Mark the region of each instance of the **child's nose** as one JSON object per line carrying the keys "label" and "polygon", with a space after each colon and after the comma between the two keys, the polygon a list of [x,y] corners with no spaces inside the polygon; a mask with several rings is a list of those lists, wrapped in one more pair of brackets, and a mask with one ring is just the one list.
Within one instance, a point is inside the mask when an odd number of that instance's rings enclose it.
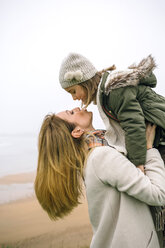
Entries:
{"label": "child's nose", "polygon": [[77,97],[76,96],[72,96],[73,100],[77,100]]}

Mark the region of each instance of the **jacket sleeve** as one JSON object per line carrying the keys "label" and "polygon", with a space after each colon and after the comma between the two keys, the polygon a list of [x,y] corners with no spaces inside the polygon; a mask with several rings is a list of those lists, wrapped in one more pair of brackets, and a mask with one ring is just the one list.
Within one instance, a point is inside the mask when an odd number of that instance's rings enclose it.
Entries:
{"label": "jacket sleeve", "polygon": [[142,173],[140,169],[136,168],[127,158],[116,150],[110,147],[98,147],[100,148],[95,148],[97,153],[93,154],[93,164],[94,170],[96,175],[100,181],[115,188],[120,192],[124,192],[133,197],[148,204],[148,205],[159,206],[165,205],[165,170],[163,161],[158,151],[154,148],[147,151],[147,158],[145,166],[145,170],[146,174]]}
{"label": "jacket sleeve", "polygon": [[136,166],[140,165],[144,165],[146,160],[146,139],[145,130],[146,130],[144,114],[138,101],[136,98],[136,87],[123,87],[125,88],[121,88],[113,90],[110,93],[108,100],[108,104],[113,113],[115,114],[120,122],[121,127],[124,129],[125,133],[125,142],[129,160]]}

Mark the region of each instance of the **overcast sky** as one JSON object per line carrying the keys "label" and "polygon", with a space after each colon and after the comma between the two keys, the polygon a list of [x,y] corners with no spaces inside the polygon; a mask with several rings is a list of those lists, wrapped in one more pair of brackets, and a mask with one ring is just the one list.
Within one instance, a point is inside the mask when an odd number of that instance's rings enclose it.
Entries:
{"label": "overcast sky", "polygon": [[[158,81],[156,91],[165,96],[165,30],[165,0],[159,0],[70,0],[0,0],[0,107],[0,133],[22,133],[26,132],[34,133],[38,133],[42,121],[45,115],[50,112],[58,112],[64,109],[69,109],[81,104],[73,101],[70,95],[60,88],[58,77],[61,62],[66,55],[70,52],[77,52],[90,59],[97,69],[100,70],[114,64],[120,69],[124,69],[134,62],[138,62],[143,58],[150,54],[154,56],[158,66],[155,71]],[[94,112],[94,125],[96,128],[103,127],[98,113],[96,107],[90,107]]]}

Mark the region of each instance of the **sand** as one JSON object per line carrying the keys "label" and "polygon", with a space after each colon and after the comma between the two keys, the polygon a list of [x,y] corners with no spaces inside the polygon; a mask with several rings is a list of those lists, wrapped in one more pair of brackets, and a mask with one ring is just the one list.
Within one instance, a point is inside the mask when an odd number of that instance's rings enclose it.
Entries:
{"label": "sand", "polygon": [[[51,221],[48,216],[46,212],[42,209],[37,200],[35,196],[31,196],[33,197],[17,201],[6,204],[0,205],[0,247],[7,248],[48,248],[85,248],[89,247],[90,242],[92,235],[91,225],[90,225],[88,213],[87,203],[85,198],[82,198],[82,203],[76,208],[73,211],[70,215],[61,220],[55,221]],[[29,182],[33,182],[35,177],[35,173],[26,173],[28,174],[13,175],[2,178],[0,178],[0,184],[20,183]]]}

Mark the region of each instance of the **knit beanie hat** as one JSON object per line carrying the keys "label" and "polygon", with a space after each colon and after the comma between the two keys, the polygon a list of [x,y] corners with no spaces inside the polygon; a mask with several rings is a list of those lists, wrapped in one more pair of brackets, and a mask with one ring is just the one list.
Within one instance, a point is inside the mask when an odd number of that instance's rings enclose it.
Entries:
{"label": "knit beanie hat", "polygon": [[86,81],[87,80],[91,79],[96,73],[97,71],[96,69],[88,59],[81,55],[76,53],[70,53],[63,61],[60,68],[59,76],[59,80],[61,85],[64,89],[74,85],[76,85]]}

